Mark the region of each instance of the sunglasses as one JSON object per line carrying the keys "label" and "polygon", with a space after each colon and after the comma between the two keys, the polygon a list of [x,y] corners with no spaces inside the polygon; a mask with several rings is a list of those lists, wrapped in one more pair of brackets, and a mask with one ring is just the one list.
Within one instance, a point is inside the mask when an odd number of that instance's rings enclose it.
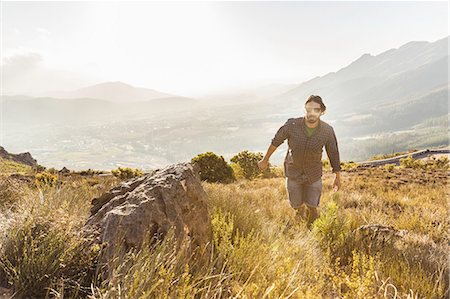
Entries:
{"label": "sunglasses", "polygon": [[308,113],[314,112],[315,113],[319,113],[321,112],[321,108],[305,108],[305,111]]}

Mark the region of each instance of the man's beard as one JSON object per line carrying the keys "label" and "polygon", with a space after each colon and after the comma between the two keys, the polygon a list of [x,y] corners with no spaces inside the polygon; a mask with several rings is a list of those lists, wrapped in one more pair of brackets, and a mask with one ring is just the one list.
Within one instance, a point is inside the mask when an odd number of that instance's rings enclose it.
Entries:
{"label": "man's beard", "polygon": [[306,120],[311,123],[313,123],[317,121],[318,119],[318,117],[306,117]]}

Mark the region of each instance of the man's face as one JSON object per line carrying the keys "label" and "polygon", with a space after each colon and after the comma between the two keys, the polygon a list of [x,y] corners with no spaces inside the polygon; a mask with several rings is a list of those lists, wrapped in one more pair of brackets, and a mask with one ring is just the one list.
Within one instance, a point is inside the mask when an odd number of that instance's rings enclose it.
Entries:
{"label": "man's face", "polygon": [[310,123],[314,123],[318,121],[323,113],[322,113],[320,104],[319,104],[315,102],[310,102],[306,104],[304,109],[305,113],[306,120]]}

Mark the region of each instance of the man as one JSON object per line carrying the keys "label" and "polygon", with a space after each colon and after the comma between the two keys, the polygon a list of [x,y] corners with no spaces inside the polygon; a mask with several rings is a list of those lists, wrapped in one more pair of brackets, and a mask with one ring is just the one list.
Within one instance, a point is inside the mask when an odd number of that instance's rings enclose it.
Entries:
{"label": "man", "polygon": [[304,217],[303,208],[304,203],[307,207],[308,228],[318,216],[317,210],[322,190],[322,163],[321,159],[324,145],[331,164],[332,170],[335,175],[333,186],[335,191],[339,190],[341,186],[340,179],[340,160],[338,146],[335,134],[333,128],[319,118],[325,113],[326,109],[321,97],[316,95],[312,95],[305,101],[305,117],[295,118],[290,118],[276,133],[263,159],[258,162],[258,167],[262,170],[267,169],[270,157],[277,148],[287,139],[289,148],[284,161],[284,170],[287,182],[288,199],[291,207],[295,209],[298,217]]}

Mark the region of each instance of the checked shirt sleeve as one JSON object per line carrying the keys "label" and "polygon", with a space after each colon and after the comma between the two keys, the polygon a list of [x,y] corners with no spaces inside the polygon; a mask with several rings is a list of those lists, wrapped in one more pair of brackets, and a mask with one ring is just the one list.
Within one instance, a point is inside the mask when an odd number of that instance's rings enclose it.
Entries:
{"label": "checked shirt sleeve", "polygon": [[288,120],[283,126],[279,128],[277,132],[271,142],[272,145],[276,147],[280,146],[288,137],[288,125],[290,120]]}
{"label": "checked shirt sleeve", "polygon": [[337,141],[335,134],[333,129],[331,127],[331,131],[327,142],[325,145],[326,151],[329,158],[333,173],[338,172],[341,170],[340,163],[340,159]]}

